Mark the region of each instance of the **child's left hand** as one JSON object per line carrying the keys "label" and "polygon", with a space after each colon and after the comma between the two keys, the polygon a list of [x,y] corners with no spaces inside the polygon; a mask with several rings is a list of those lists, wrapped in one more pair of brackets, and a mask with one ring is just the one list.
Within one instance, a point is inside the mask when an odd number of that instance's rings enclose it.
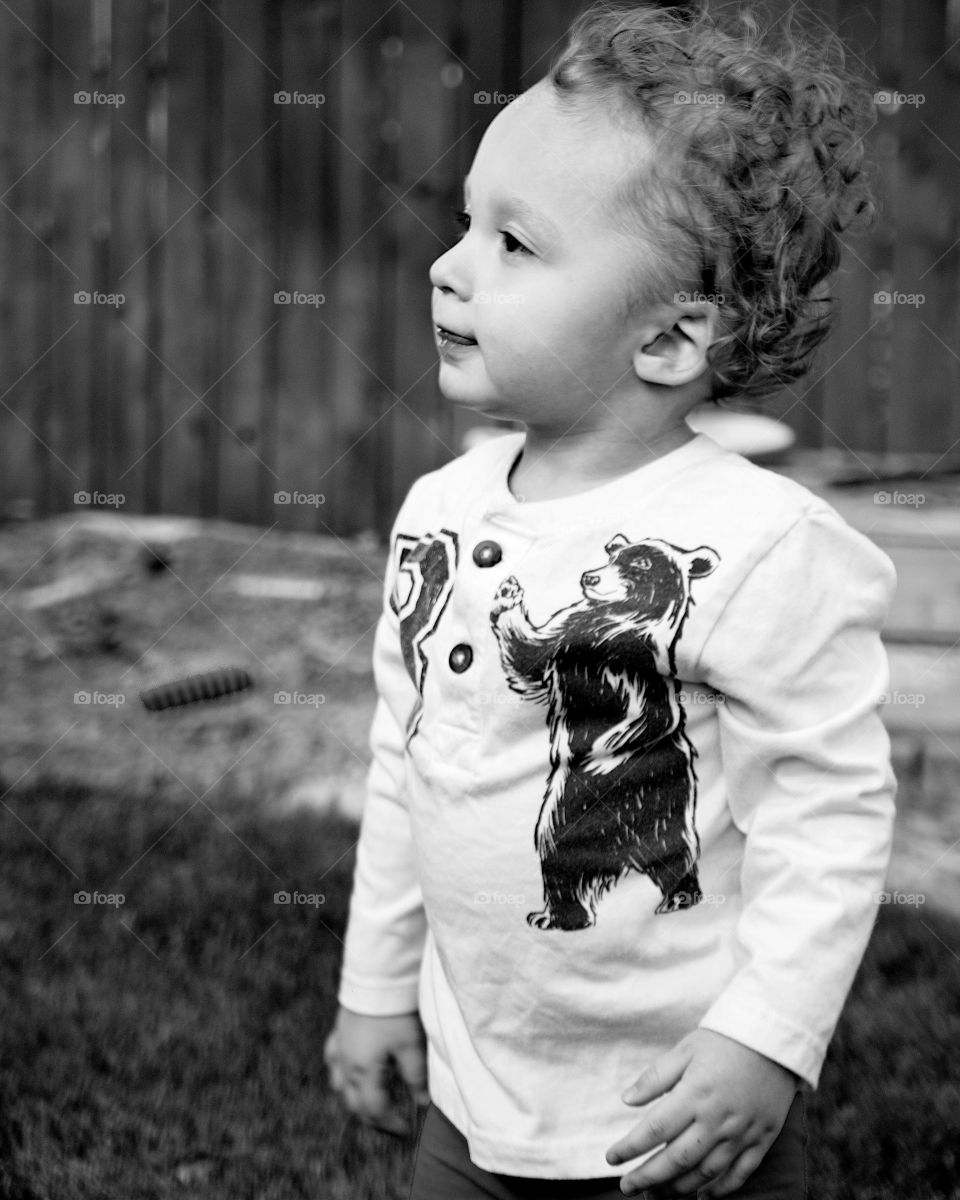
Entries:
{"label": "child's left hand", "polygon": [[607,1151],[607,1162],[616,1166],[666,1143],[660,1151],[622,1179],[621,1188],[627,1195],[658,1186],[657,1195],[685,1195],[699,1191],[705,1197],[721,1197],[736,1191],[753,1174],[782,1128],[800,1080],[795,1074],[769,1058],[736,1041],[709,1030],[697,1029],[682,1039],[675,1047],[655,1061],[624,1094],[628,1104],[646,1105],[660,1095],[664,1097],[640,1121],[630,1133]]}

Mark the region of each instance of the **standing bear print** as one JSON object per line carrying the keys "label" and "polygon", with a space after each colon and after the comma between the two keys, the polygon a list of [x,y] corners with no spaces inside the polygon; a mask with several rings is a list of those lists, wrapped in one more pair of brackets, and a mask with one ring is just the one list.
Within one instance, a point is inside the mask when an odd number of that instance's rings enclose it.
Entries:
{"label": "standing bear print", "polygon": [[512,575],[500,585],[491,610],[491,620],[509,687],[527,699],[546,704],[550,738],[550,769],[534,838],[541,862],[545,902],[543,910],[528,914],[527,922],[540,929],[577,930],[595,925],[597,901],[631,870],[646,874],[662,893],[657,914],[689,907],[702,900],[698,876],[699,840],[694,821],[696,804],[695,749],[687,738],[673,654],[691,603],[691,582],[711,574],[721,560],[709,546],[686,551],[658,538],[631,542],[620,532],[605,545],[609,562],[581,575],[582,600],[556,612],[541,626],[532,625],[524,605],[522,588]]}

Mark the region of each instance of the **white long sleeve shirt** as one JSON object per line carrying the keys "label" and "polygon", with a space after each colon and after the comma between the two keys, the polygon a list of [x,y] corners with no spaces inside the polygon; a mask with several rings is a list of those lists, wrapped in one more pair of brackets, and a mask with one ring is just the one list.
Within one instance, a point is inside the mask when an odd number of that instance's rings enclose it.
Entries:
{"label": "white long sleeve shirt", "polygon": [[341,1005],[368,1016],[419,1012],[427,1034],[430,1098],[467,1138],[471,1159],[484,1170],[520,1176],[591,1178],[612,1174],[604,1154],[640,1117],[619,1096],[647,1065],[696,1027],[717,1031],[777,1061],[813,1087],[872,927],[891,849],[894,781],[878,708],[889,677],[879,634],[895,585],[889,559],[808,490],[724,450],[704,435],[610,483],[566,498],[522,504],[507,485],[525,435],[509,434],[484,444],[414,483],[394,523],[374,665],[379,696],[339,996]]}

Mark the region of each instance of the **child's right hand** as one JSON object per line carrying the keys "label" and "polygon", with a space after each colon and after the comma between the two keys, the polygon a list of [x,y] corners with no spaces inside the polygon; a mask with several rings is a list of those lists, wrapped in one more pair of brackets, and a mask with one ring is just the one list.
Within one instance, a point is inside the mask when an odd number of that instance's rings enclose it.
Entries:
{"label": "child's right hand", "polygon": [[411,1134],[410,1122],[399,1109],[404,1087],[412,1094],[417,1104],[424,1105],[430,1101],[427,1086],[426,1041],[418,1012],[382,1017],[357,1014],[340,1006],[334,1027],[325,1044],[324,1055],[331,1087],[342,1096],[347,1108],[367,1123],[386,1132],[397,1134]]}

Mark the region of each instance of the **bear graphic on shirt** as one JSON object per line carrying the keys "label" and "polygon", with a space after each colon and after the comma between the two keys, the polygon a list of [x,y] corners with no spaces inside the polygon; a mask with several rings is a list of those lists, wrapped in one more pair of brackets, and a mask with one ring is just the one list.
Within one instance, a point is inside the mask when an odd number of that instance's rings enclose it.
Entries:
{"label": "bear graphic on shirt", "polygon": [[582,599],[554,613],[542,626],[533,625],[525,608],[523,589],[513,575],[500,584],[490,614],[508,686],[526,699],[546,705],[550,740],[550,768],[534,837],[541,864],[545,907],[526,918],[537,929],[577,930],[594,926],[598,901],[631,870],[645,874],[660,890],[659,914],[696,905],[702,898],[698,876],[699,840],[695,824],[696,796],[695,749],[687,738],[674,652],[692,602],[691,584],[714,572],[720,560],[716,550],[703,546],[689,551],[655,538],[632,542],[620,532],[604,546],[609,561],[581,575]]}

